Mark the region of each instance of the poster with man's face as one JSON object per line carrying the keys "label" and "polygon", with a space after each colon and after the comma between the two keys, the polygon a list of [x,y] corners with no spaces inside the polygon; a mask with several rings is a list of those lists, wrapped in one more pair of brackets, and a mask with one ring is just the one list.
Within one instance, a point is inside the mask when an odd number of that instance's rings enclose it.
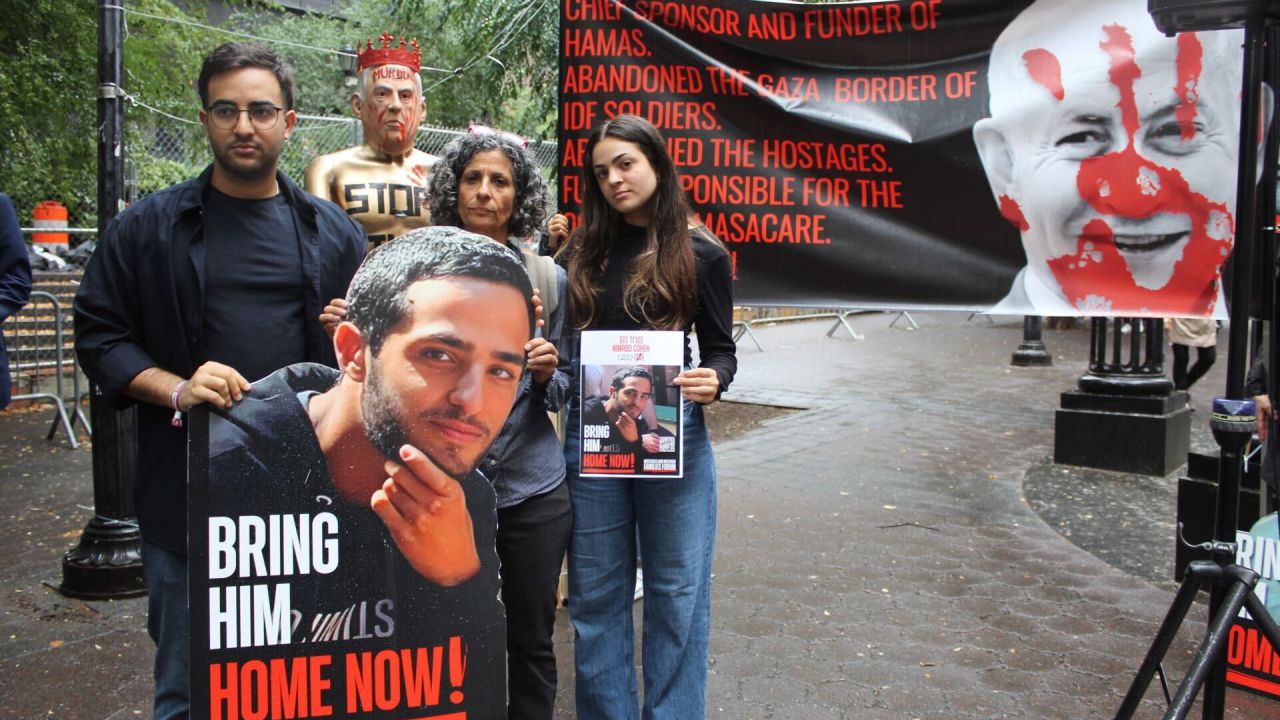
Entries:
{"label": "poster with man's face", "polygon": [[332,334],[340,370],[316,363],[297,363],[255,380],[241,399],[224,409],[199,408],[191,414],[188,493],[191,704],[198,717],[357,717],[498,720],[506,717],[505,625],[496,548],[496,500],[492,483],[474,468],[507,420],[524,368],[524,347],[532,333],[531,292],[523,264],[495,242],[456,229],[430,228],[411,232],[366,258],[351,283],[348,315]]}
{"label": "poster with man's face", "polygon": [[580,473],[583,477],[662,479],[683,477],[683,402],[679,387],[674,381],[681,371],[684,354],[684,333],[667,331],[584,331],[581,336],[579,379],[581,396]]}
{"label": "poster with man's face", "polygon": [[[694,210],[731,251],[739,303],[983,311],[1011,314],[1224,317],[1222,271],[1231,254],[1237,225],[1236,180],[1240,151],[1241,31],[1195,32],[1168,38],[1157,30],[1143,0],[999,2],[992,0],[912,0],[812,5],[700,0],[677,5],[626,0],[588,13],[580,3],[564,3],[560,133],[563,165],[577,169],[584,161],[581,144],[592,126],[617,113],[647,116],[663,132]],[[567,171],[560,176],[560,205],[573,214],[590,178]]]}
{"label": "poster with man's face", "polygon": [[1072,3],[1037,2],[1023,12],[1004,30],[993,48],[988,71],[991,116],[975,125],[974,136],[992,191],[1006,220],[1020,232],[1028,263],[1003,304],[1107,314],[1120,313],[1165,316],[1220,316],[1224,309],[1219,272],[1230,254],[1233,242],[1240,117],[1240,32],[1185,33],[1170,39],[1157,31],[1143,3],[1094,0]]}

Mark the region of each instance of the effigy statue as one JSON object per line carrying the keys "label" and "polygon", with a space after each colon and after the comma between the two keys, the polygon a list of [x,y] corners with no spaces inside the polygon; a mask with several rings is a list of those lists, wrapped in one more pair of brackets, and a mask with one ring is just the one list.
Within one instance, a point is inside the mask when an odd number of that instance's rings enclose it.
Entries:
{"label": "effigy statue", "polygon": [[393,38],[385,31],[380,37],[380,48],[368,39],[358,50],[358,77],[356,89],[350,99],[352,108],[363,124],[364,144],[315,158],[306,168],[304,182],[307,191],[336,203],[365,227],[371,249],[412,229],[430,225],[427,191],[428,174],[437,157],[414,148],[414,140],[425,111],[425,104],[419,72],[421,55],[418,41],[414,38],[408,46],[401,37],[398,46],[393,46]]}

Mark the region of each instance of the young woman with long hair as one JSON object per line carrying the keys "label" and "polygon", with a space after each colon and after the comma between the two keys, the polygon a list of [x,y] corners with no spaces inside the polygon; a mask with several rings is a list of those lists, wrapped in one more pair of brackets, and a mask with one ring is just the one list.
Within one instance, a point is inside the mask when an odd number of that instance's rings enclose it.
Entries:
{"label": "young woman with long hair", "polygon": [[[633,660],[635,636],[632,619],[637,545],[644,564],[643,674],[645,718],[685,720],[704,717],[710,609],[710,581],[716,517],[715,469],[702,408],[720,397],[734,376],[737,364],[732,333],[732,285],[730,257],[720,242],[694,218],[663,139],[653,124],[637,116],[619,115],[595,129],[586,146],[581,224],[560,256],[568,269],[570,306],[579,329],[685,331],[685,369],[675,380],[684,398],[684,477],[677,479],[581,478],[577,470],[580,423],[571,416],[566,447],[574,521],[570,555],[570,611],[575,633],[577,718],[640,718],[641,712]],[[699,363],[693,366],[689,332],[698,335]]]}

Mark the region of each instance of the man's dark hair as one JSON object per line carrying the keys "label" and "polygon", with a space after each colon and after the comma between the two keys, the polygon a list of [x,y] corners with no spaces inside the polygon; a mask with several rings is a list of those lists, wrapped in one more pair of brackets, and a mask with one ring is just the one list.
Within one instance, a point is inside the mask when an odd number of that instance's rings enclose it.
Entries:
{"label": "man's dark hair", "polygon": [[360,330],[375,356],[389,332],[409,315],[410,308],[405,298],[408,288],[418,281],[456,277],[471,278],[512,286],[526,301],[531,336],[535,321],[532,303],[532,287],[522,259],[509,249],[485,237],[456,228],[438,226],[415,229],[377,248],[366,257],[351,282],[347,295],[349,305],[347,319]]}
{"label": "man's dark hair", "polygon": [[651,373],[643,367],[639,366],[628,366],[620,369],[615,373],[611,381],[611,387],[615,390],[620,390],[623,386],[625,379],[632,377],[638,377],[648,380],[652,389],[654,383],[654,379]]}
{"label": "man's dark hair", "polygon": [[462,222],[458,209],[458,188],[461,177],[468,163],[480,152],[499,150],[507,156],[512,166],[512,180],[515,191],[512,213],[506,229],[511,237],[524,237],[540,226],[545,215],[547,188],[535,158],[526,148],[501,134],[476,134],[467,133],[458,136],[446,146],[432,169],[429,185],[431,221],[437,225],[461,226]]}
{"label": "man's dark hair", "polygon": [[246,68],[259,68],[271,71],[278,81],[284,98],[285,110],[293,110],[295,85],[292,67],[282,58],[264,45],[255,43],[227,42],[217,47],[204,59],[198,79],[198,91],[202,107],[208,108],[208,88],[210,80],[215,75]]}

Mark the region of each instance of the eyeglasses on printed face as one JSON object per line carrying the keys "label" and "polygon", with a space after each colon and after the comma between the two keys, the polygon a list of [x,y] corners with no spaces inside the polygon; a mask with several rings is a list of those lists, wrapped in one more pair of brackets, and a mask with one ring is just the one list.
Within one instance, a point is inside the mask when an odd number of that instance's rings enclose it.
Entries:
{"label": "eyeglasses on printed face", "polygon": [[484,136],[496,136],[518,145],[523,148],[528,148],[528,141],[527,139],[513,133],[498,130],[483,125],[473,124],[468,127],[468,134]]}
{"label": "eyeglasses on printed face", "polygon": [[216,103],[206,108],[210,120],[215,127],[222,130],[231,130],[238,124],[240,113],[247,113],[251,123],[257,130],[264,131],[272,129],[278,122],[279,114],[285,109],[266,102],[262,103],[253,103],[247,108],[242,109],[230,103]]}

